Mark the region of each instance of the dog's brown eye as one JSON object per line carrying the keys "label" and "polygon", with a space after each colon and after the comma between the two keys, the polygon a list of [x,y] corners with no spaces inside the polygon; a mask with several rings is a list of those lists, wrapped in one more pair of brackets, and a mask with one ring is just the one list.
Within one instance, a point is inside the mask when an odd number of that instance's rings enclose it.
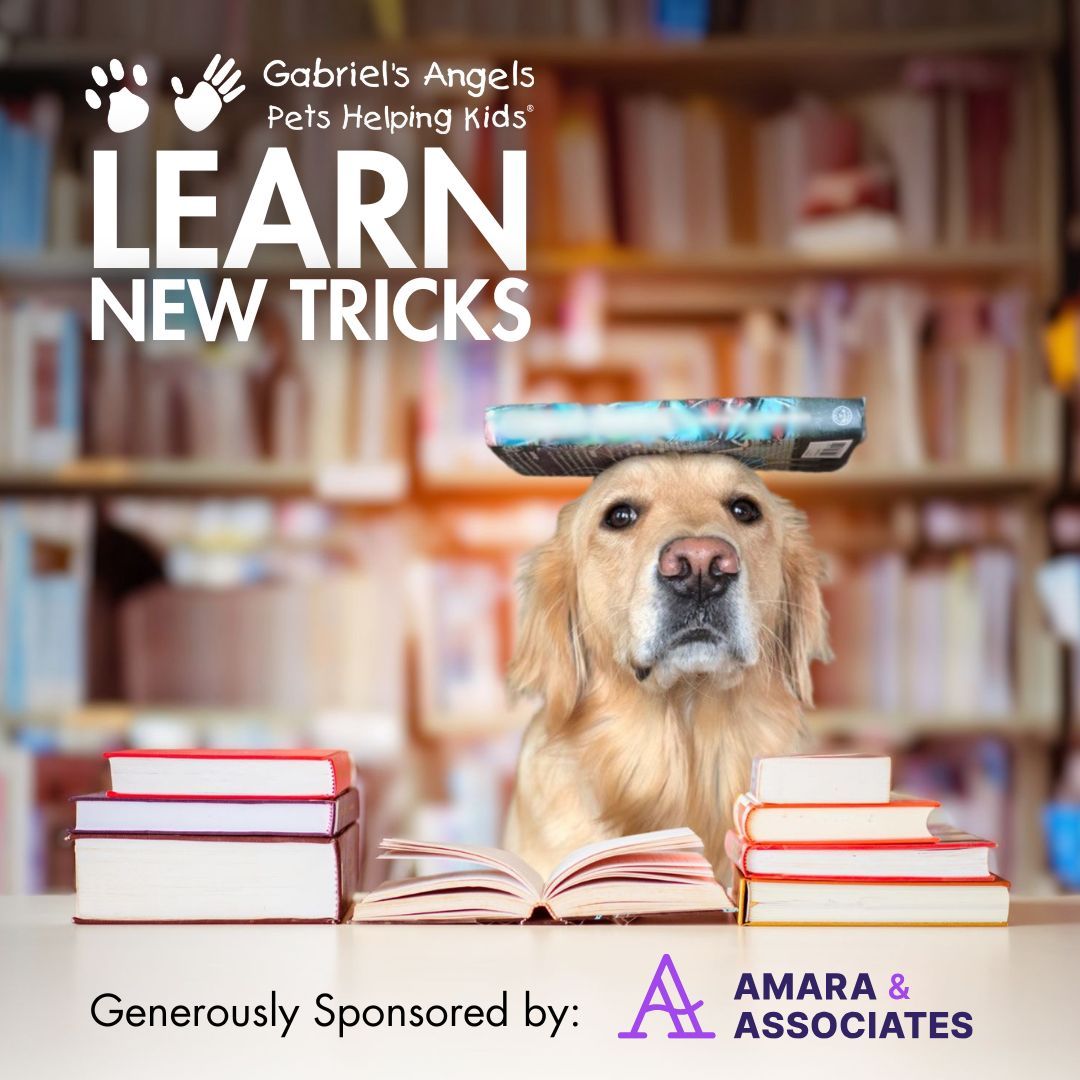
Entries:
{"label": "dog's brown eye", "polygon": [[729,510],[739,523],[747,524],[755,522],[762,517],[760,508],[753,500],[746,498],[739,498],[729,503]]}
{"label": "dog's brown eye", "polygon": [[618,503],[608,509],[603,522],[606,527],[612,529],[624,529],[630,527],[638,520],[638,509],[627,503]]}

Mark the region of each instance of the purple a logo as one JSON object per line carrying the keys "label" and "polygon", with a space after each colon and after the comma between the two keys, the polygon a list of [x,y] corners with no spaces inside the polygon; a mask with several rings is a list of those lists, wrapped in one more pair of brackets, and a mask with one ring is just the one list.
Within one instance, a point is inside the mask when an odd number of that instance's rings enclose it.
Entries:
{"label": "purple a logo", "polygon": [[[695,1013],[703,1005],[703,1000],[691,1003],[680,977],[669,954],[664,954],[650,983],[631,1029],[617,1034],[620,1039],[644,1039],[648,1034],[640,1029],[647,1013],[654,1011],[667,1012],[674,1030],[668,1032],[668,1038],[703,1039],[715,1038],[715,1032],[703,1030]],[[674,995],[669,991],[665,976],[670,982]],[[674,996],[681,1002],[681,1007],[674,1004]],[[683,1026],[684,1017],[690,1028]]]}

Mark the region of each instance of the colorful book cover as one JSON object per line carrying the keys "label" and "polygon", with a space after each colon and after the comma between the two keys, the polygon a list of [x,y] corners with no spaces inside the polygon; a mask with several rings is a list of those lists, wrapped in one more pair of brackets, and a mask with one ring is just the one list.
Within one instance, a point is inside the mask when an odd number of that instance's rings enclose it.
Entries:
{"label": "colorful book cover", "polygon": [[754,397],[625,402],[594,405],[571,403],[500,405],[486,410],[484,435],[491,450],[512,469],[524,475],[594,476],[619,461],[636,455],[718,453],[737,458],[751,468],[808,472],[831,472],[843,466],[866,436],[865,401],[861,398]]}

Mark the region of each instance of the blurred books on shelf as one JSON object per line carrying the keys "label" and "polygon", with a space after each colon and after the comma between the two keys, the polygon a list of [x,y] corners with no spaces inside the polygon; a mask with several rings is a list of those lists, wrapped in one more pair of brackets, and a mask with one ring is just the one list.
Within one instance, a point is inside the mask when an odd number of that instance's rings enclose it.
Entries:
{"label": "blurred books on shelf", "polygon": [[[401,354],[392,357],[386,344],[325,342],[298,349],[287,305],[267,310],[251,342],[141,347],[112,334],[102,342],[90,343],[84,314],[52,300],[5,300],[0,295],[0,470],[58,469],[81,461],[227,463],[236,471],[257,464],[279,467],[289,464],[327,475],[326,484],[347,493],[357,487],[357,478],[401,466],[405,447]],[[390,497],[401,491],[391,478],[383,484]]]}
{"label": "blurred books on shelf", "polygon": [[83,326],[76,311],[55,304],[30,301],[11,304],[0,303],[0,465],[54,466],[69,461],[79,453],[82,435],[82,380],[84,376]]}
{"label": "blurred books on shelf", "polygon": [[0,102],[0,151],[4,164],[0,179],[0,255],[15,253],[31,254],[41,252],[50,244],[59,247],[71,242],[70,228],[79,215],[70,205],[50,207],[50,191],[57,202],[70,196],[70,173],[55,168],[55,148],[61,125],[62,107],[59,99],[53,94],[40,94],[26,100]]}
{"label": "blurred books on shelf", "polygon": [[885,712],[900,712],[915,716],[1009,716],[1015,709],[1011,639],[1015,585],[1015,557],[1007,551],[986,547],[975,551],[929,556],[911,565],[900,552],[887,552],[859,559],[835,560],[826,599],[836,662],[820,669],[816,682],[819,704],[828,708],[867,705]]}
{"label": "blurred books on shelf", "polygon": [[169,501],[125,498],[105,506],[95,554],[91,549],[91,506],[83,500],[9,501],[0,503],[0,668],[1,708],[11,716],[70,712],[91,700],[303,714],[339,712],[397,726],[400,741],[404,710],[404,588],[395,566],[405,565],[400,524],[389,518],[365,527],[340,520],[319,503],[247,500]]}
{"label": "blurred books on shelf", "polygon": [[721,253],[731,245],[756,244],[774,252],[786,249],[833,258],[839,254],[1017,244],[1029,240],[1036,208],[1015,186],[1033,152],[1030,93],[1021,73],[1006,66],[977,69],[928,61],[912,64],[899,86],[836,101],[803,93],[787,110],[763,111],[735,98],[666,93],[639,94],[559,89],[553,71],[541,71],[547,103],[558,110],[558,121],[532,125],[525,134],[534,188],[545,194],[531,242],[540,249],[579,249],[584,256],[613,247],[663,256]]}
{"label": "blurred books on shelf", "polygon": [[91,506],[82,500],[28,501],[0,501],[0,706],[10,712],[31,712],[67,709],[85,699],[87,682],[88,622],[91,573]]}
{"label": "blurred books on shelf", "polygon": [[535,705],[525,701],[511,702],[505,676],[516,617],[513,592],[507,577],[505,560],[443,558],[415,561],[409,572],[410,606],[417,645],[418,690],[421,730],[425,735],[449,737],[496,733],[521,729]]}
{"label": "blurred books on shelf", "polygon": [[[866,396],[872,433],[860,463],[915,470],[931,462],[980,468],[1048,466],[1053,452],[1048,393],[1029,379],[1030,363],[1023,328],[1030,303],[1024,290],[950,289],[933,293],[909,283],[853,284],[836,281],[798,287],[779,308],[751,307],[737,319],[697,330],[617,326],[589,337],[588,351],[568,332],[538,330],[525,348],[494,342],[438,342],[424,347],[417,371],[420,471],[428,479],[475,477],[500,470],[478,439],[486,406],[505,402],[635,400],[692,396]],[[213,464],[226,462],[239,477],[246,468],[295,468],[298,487],[319,485],[330,496],[392,500],[404,494],[405,414],[413,353],[384,344],[308,348],[302,365],[280,359],[284,346],[272,344],[276,329],[247,346],[148,362],[113,338],[87,351],[77,313],[36,303],[8,311],[11,348],[0,354],[0,384],[11,389],[0,401],[7,436],[0,448],[0,475],[53,468],[70,481],[107,482],[110,462],[120,484],[128,461],[134,483],[142,466],[158,468],[164,484],[166,462],[188,465],[195,487],[203,467],[208,487],[214,484]]]}
{"label": "blurred books on shelf", "polygon": [[[1039,423],[1053,406],[1043,387],[1029,385],[1030,359],[1022,343],[1027,296],[1021,289],[982,293],[971,289],[930,292],[912,284],[882,283],[857,286],[839,282],[799,287],[782,310],[752,307],[734,322],[664,334],[653,327],[618,326],[602,332],[582,356],[569,334],[539,331],[521,348],[446,343],[431,354],[420,383],[421,469],[426,480],[501,475],[494,462],[477,453],[475,434],[485,406],[508,402],[645,400],[655,397],[705,397],[705,392],[745,398],[763,394],[867,397],[871,437],[852,471],[888,465],[900,475],[934,463],[982,468],[1049,464],[1054,450],[1047,437],[1054,425]],[[598,386],[607,394],[592,398]]]}
{"label": "blurred books on shelf", "polygon": [[[873,89],[841,94],[796,89],[778,100],[729,88],[706,94],[696,85],[636,92],[566,77],[556,56],[533,71],[530,84],[473,94],[476,100],[527,106],[535,111],[524,130],[491,129],[463,138],[456,129],[429,131],[407,126],[396,132],[349,131],[349,143],[390,150],[413,171],[429,141],[443,146],[476,190],[488,194],[497,187],[502,151],[515,148],[529,151],[530,246],[539,271],[574,268],[619,252],[665,259],[762,251],[824,258],[905,253],[1022,252],[1035,236],[1040,212],[1028,181],[1029,164],[1039,154],[1031,73],[1022,65],[971,58],[970,63],[916,54],[899,71],[887,67]],[[88,247],[92,149],[115,145],[109,134],[89,139],[63,126],[59,96],[0,104],[18,164],[0,200],[0,257],[79,253]],[[191,219],[189,244],[212,247],[237,224],[264,152],[278,135],[240,111],[241,130],[215,129],[203,138],[221,150],[235,147],[216,172],[191,183],[217,199],[217,215]],[[119,186],[119,238],[126,243],[147,243],[150,232],[153,152],[186,143],[155,62],[149,89],[153,122],[126,135]],[[313,126],[286,135],[324,240],[333,235],[336,176],[323,162],[346,138]],[[410,202],[394,220],[407,251],[419,255],[422,218]],[[457,259],[491,259],[473,232],[455,222],[452,243]],[[461,90],[432,83],[425,88],[432,110],[460,100]],[[415,105],[400,88],[368,89],[371,104]],[[300,268],[260,252],[252,270],[278,276]],[[350,102],[348,87],[322,87],[325,102],[336,107]],[[12,223],[13,241],[5,241],[4,221]]]}
{"label": "blurred books on shelf", "polygon": [[968,833],[996,839],[998,846],[990,852],[991,871],[1005,876],[1013,876],[1024,867],[1027,854],[1019,844],[1016,833],[1020,800],[1018,772],[1024,760],[1000,741],[986,736],[968,739],[927,731],[925,739],[894,757],[894,787],[915,797],[932,798],[941,803],[943,817]]}
{"label": "blurred books on shelf", "polygon": [[522,366],[517,345],[493,341],[436,341],[425,345],[420,363],[419,402],[419,459],[422,470],[429,475],[454,475],[482,471],[490,465],[486,448],[476,434],[483,431],[485,409],[494,402],[517,400],[521,395]]}
{"label": "blurred books on shelf", "polygon": [[273,711],[336,710],[361,715],[403,718],[404,557],[401,524],[389,519],[363,527],[337,520],[317,503],[289,503],[279,506],[254,501],[175,505],[124,500],[114,506],[114,522],[157,543],[165,551],[163,580],[122,596],[112,608],[117,639],[118,687],[105,687],[105,695],[133,702],[243,707]]}

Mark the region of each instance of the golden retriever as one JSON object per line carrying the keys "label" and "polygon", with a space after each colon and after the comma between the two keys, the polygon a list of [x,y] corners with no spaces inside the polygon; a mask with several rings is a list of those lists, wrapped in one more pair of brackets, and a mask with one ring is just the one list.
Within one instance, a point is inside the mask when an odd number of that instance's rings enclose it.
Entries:
{"label": "golden retriever", "polygon": [[805,515],[769,491],[756,473],[731,458],[715,455],[662,455],[627,459],[601,473],[581,497],[561,510],[555,537],[532,554],[522,574],[523,604],[519,639],[509,672],[514,689],[541,696],[543,705],[525,733],[504,842],[545,876],[574,848],[599,839],[676,826],[690,826],[701,838],[717,874],[725,870],[724,841],[736,796],[748,787],[753,756],[791,752],[802,730],[802,708],[812,703],[811,660],[828,658],[826,619],[820,589],[824,562],[811,546]]}

